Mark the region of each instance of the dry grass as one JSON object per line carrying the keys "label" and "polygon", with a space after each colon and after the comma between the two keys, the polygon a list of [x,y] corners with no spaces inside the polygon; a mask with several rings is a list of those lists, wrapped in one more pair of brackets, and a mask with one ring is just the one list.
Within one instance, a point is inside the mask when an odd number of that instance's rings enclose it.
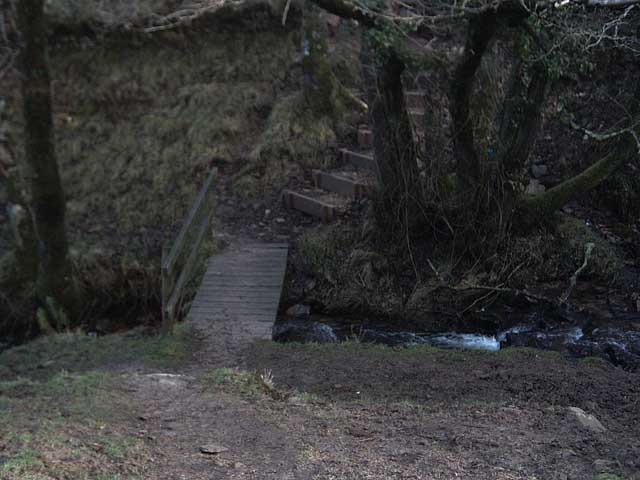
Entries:
{"label": "dry grass", "polygon": [[[112,41],[82,49],[75,45],[65,46],[52,51],[57,149],[68,205],[68,214],[73,244],[80,250],[98,246],[108,255],[127,251],[138,256],[159,257],[161,243],[181,220],[211,166],[216,165],[232,171],[239,168],[251,145],[257,141],[266,123],[266,119],[279,93],[292,87],[288,73],[297,46],[287,31],[254,34],[202,32],[192,35],[170,32],[156,36],[145,42],[119,45]],[[9,97],[11,111],[19,112],[20,100],[16,84]],[[10,125],[19,148],[21,124],[17,121]],[[23,153],[18,147],[17,154],[19,164]]]}

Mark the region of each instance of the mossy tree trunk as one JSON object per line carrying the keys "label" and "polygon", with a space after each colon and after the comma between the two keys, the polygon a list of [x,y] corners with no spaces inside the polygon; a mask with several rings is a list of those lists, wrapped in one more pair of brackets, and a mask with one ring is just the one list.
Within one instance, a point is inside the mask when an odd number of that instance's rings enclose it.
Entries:
{"label": "mossy tree trunk", "polygon": [[[536,218],[542,218],[549,215],[558,210],[575,197],[595,188],[629,160],[640,156],[637,133],[635,135],[630,131],[622,133],[612,142],[611,149],[607,155],[579,174],[540,194],[523,197],[519,202],[518,211],[525,216]],[[640,81],[636,87],[630,110],[631,119],[629,129],[633,129],[637,132],[637,126],[640,122]]]}
{"label": "mossy tree trunk", "polygon": [[362,55],[363,76],[366,85],[373,135],[374,156],[376,160],[379,190],[378,207],[375,214],[382,231],[391,234],[405,234],[419,220],[419,206],[421,202],[421,187],[417,162],[418,149],[414,140],[412,126],[408,115],[401,77],[405,67],[404,63],[394,51],[389,51],[376,58],[368,46],[366,39]]}
{"label": "mossy tree trunk", "polygon": [[512,69],[498,125],[498,161],[504,175],[509,178],[520,169],[524,168],[531,155],[542,124],[542,111],[549,92],[550,78],[546,66],[539,60],[530,65],[525,59],[518,59]]}
{"label": "mossy tree trunk", "polygon": [[339,95],[339,87],[328,60],[329,55],[325,29],[319,20],[319,13],[312,3],[308,3],[305,7],[305,11],[303,15],[303,28],[302,43],[303,57],[302,61],[303,79],[303,90],[305,102],[310,112],[317,116],[325,116],[334,117],[338,115],[341,107]]}
{"label": "mossy tree trunk", "polygon": [[30,169],[32,210],[38,245],[39,269],[37,283],[38,298],[42,307],[38,313],[39,320],[49,322],[56,330],[64,327],[75,301],[65,222],[65,200],[54,149],[51,85],[48,63],[46,26],[43,10],[44,0],[21,0],[18,4],[18,13],[22,38],[21,64],[22,68],[22,88],[25,129],[25,154]]}

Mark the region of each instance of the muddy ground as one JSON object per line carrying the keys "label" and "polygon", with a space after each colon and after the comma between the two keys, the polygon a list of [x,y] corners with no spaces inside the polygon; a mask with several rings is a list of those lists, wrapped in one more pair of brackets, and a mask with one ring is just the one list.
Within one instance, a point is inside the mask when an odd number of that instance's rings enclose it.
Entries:
{"label": "muddy ground", "polygon": [[[495,353],[448,351],[422,347],[397,349],[353,343],[330,345],[283,345],[249,339],[237,323],[225,319],[216,324],[183,326],[174,338],[163,340],[137,333],[91,339],[85,336],[53,337],[0,353],[0,412],[3,422],[0,431],[0,479],[343,479],[640,479],[639,377],[597,359],[569,360],[552,353],[517,348]],[[582,425],[568,407],[578,407],[601,422],[602,428]],[[220,454],[202,453],[203,446]]]}

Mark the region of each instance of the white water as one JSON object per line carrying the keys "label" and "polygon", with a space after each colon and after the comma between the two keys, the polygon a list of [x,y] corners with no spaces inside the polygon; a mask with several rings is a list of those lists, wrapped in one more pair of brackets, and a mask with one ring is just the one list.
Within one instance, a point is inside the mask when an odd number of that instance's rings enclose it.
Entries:
{"label": "white water", "polygon": [[[546,331],[535,332],[535,334],[538,338],[547,337],[566,337],[565,343],[579,341],[584,335],[583,330],[579,327],[570,327],[572,328],[558,329],[553,329]],[[519,325],[498,333],[496,336],[498,341],[502,342],[506,340],[508,334],[513,333],[513,334],[534,332],[534,328],[530,326]]]}
{"label": "white water", "polygon": [[500,350],[500,343],[495,336],[490,336],[475,334],[446,333],[444,334],[430,336],[425,338],[428,344],[439,347],[446,348],[454,348],[469,349],[491,351],[496,351]]}

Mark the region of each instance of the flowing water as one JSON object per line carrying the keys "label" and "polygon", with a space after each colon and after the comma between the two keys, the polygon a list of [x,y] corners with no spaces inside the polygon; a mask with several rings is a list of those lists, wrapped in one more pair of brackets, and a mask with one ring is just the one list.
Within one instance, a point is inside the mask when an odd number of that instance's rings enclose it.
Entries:
{"label": "flowing water", "polygon": [[331,328],[339,341],[352,340],[394,346],[430,345],[435,347],[494,351],[514,347],[526,347],[560,352],[570,357],[598,357],[629,370],[640,370],[640,314],[627,314],[618,318],[596,318],[568,310],[551,308],[539,309],[532,308],[523,310],[505,309],[499,312],[490,312],[493,316],[504,319],[494,328],[474,332],[472,326],[478,323],[478,318],[470,318],[465,332],[422,332],[409,329],[403,330],[396,325],[368,320],[354,322],[339,318],[321,319],[323,323]]}

